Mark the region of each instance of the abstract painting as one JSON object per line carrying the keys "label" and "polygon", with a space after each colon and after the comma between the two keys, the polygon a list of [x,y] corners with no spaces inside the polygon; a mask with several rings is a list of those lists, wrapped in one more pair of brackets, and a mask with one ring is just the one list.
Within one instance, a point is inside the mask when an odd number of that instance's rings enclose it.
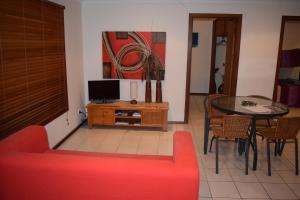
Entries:
{"label": "abstract painting", "polygon": [[103,32],[102,35],[103,77],[105,79],[136,79],[164,80],[165,70],[165,66],[166,32]]}

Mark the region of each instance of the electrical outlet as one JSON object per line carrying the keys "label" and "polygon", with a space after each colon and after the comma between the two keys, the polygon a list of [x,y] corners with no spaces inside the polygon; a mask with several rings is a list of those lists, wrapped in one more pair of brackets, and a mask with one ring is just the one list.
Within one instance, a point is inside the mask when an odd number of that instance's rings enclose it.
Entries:
{"label": "electrical outlet", "polygon": [[81,121],[83,121],[88,117],[86,116],[87,114],[84,108],[79,108],[77,109],[77,113],[79,116]]}
{"label": "electrical outlet", "polygon": [[80,115],[84,113],[85,113],[82,108],[77,108],[76,110],[76,114]]}
{"label": "electrical outlet", "polygon": [[66,123],[68,127],[70,125],[69,120],[70,119],[66,118]]}
{"label": "electrical outlet", "polygon": [[85,110],[83,109],[79,109],[78,112],[80,114],[85,114]]}

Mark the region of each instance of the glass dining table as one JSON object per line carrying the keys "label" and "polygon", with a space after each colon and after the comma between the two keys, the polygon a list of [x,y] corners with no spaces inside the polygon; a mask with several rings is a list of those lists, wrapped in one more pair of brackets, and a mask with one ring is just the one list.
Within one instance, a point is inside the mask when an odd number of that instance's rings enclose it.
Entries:
{"label": "glass dining table", "polygon": [[250,139],[252,139],[254,155],[253,160],[253,170],[256,170],[257,166],[257,158],[258,152],[257,148],[256,131],[256,120],[261,119],[271,119],[285,115],[289,112],[289,108],[283,104],[270,100],[255,97],[239,96],[222,96],[212,101],[212,106],[217,109],[228,114],[232,114],[245,115],[251,117]]}

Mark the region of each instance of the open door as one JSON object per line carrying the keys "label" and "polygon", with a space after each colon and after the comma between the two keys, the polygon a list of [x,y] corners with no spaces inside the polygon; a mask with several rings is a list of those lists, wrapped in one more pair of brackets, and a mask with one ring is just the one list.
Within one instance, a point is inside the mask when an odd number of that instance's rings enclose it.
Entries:
{"label": "open door", "polygon": [[[190,84],[191,78],[192,43],[193,23],[193,19],[213,19],[215,22],[213,33],[213,37],[212,42],[213,43],[212,50],[211,62],[210,79],[209,83],[210,87],[209,89],[209,93],[220,93],[227,94],[233,96],[237,95],[236,94],[237,79],[239,58],[240,42],[241,34],[242,14],[189,14],[188,52],[187,67],[186,90],[185,111],[184,123],[188,123],[189,107]],[[223,47],[218,49],[217,44],[223,45]],[[219,57],[224,58],[220,61]]]}
{"label": "open door", "polygon": [[237,35],[238,19],[229,17],[223,18],[218,18],[214,20],[213,29],[212,52],[211,62],[210,83],[209,93],[211,94],[218,93],[231,95],[235,95],[236,91],[237,73],[237,67],[235,57],[235,49],[240,47],[235,43],[239,42],[236,37]]}

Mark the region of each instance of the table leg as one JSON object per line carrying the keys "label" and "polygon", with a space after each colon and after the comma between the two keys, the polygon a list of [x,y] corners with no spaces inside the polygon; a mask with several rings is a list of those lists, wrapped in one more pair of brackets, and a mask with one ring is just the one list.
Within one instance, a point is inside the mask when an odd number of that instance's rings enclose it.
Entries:
{"label": "table leg", "polygon": [[242,155],[245,150],[245,141],[241,139],[238,139],[238,152],[240,156]]}
{"label": "table leg", "polygon": [[278,151],[279,156],[281,156],[286,142],[285,138],[281,143],[280,145],[279,152]]}
{"label": "table leg", "polygon": [[258,154],[257,149],[256,132],[256,119],[254,116],[252,119],[251,126],[251,130],[250,137],[253,141],[252,140],[253,146],[254,155],[253,160],[253,170],[256,170],[257,166],[257,158]]}
{"label": "table leg", "polygon": [[209,137],[209,121],[208,116],[205,116],[205,120],[204,131],[204,154],[207,154],[207,150]]}

